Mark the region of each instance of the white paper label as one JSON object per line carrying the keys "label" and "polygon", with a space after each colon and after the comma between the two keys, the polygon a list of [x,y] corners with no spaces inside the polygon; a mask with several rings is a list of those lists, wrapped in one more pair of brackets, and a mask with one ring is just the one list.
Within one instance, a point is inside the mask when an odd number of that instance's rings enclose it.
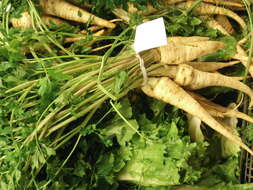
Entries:
{"label": "white paper label", "polygon": [[146,50],[161,46],[167,45],[167,40],[165,27],[163,18],[159,18],[154,20],[146,22],[137,26],[136,31],[134,43],[134,48],[137,54],[138,53],[145,50]]}

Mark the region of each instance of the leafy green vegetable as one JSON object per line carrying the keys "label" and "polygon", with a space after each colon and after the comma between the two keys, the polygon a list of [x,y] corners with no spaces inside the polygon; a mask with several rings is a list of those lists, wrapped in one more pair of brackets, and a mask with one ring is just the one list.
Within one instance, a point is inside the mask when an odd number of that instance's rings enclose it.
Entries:
{"label": "leafy green vegetable", "polygon": [[170,190],[227,190],[231,189],[236,190],[251,190],[253,188],[253,184],[249,183],[250,184],[240,184],[236,185],[228,184],[220,183],[222,184],[218,184],[212,187],[198,186],[182,186],[173,188]]}
{"label": "leafy green vegetable", "polygon": [[[142,113],[137,121],[139,127],[137,128],[146,138],[144,139],[125,124],[117,121],[118,126],[116,126],[114,122],[101,131],[105,135],[109,137],[113,135],[117,137],[117,141],[121,146],[118,156],[124,158],[125,156],[120,154],[122,149],[124,154],[127,149],[127,152],[131,152],[130,157],[123,161],[123,162],[127,161],[123,170],[118,175],[119,180],[130,181],[141,185],[148,186],[156,185],[154,186],[173,185],[182,183],[192,183],[200,178],[201,171],[195,170],[187,163],[194,151],[197,153],[197,143],[191,143],[189,137],[182,138],[179,134],[178,127],[183,127],[180,119],[172,117],[169,119],[160,120],[158,123],[154,123],[148,119]],[[128,110],[129,104],[125,104],[122,110]],[[125,137],[122,143],[122,135]],[[130,120],[130,122],[137,123],[133,120]],[[131,115],[124,114],[126,117]],[[166,117],[162,116],[162,118],[170,118]],[[136,127],[136,124],[132,125]]]}
{"label": "leafy green vegetable", "polygon": [[[192,142],[186,129],[185,114],[179,110],[160,101],[145,97],[137,91],[128,91],[141,83],[137,64],[133,65],[133,56],[119,54],[126,43],[128,46],[132,41],[134,32],[133,28],[144,20],[164,16],[167,34],[187,36],[198,35],[210,37],[214,39],[218,38],[228,44],[228,48],[222,50],[216,54],[202,58],[214,60],[227,58],[235,53],[236,40],[232,37],[220,38],[221,34],[215,30],[206,28],[204,21],[191,13],[186,14],[173,7],[166,7],[165,11],[154,15],[146,16],[135,14],[130,15],[130,27],[124,23],[119,23],[110,36],[103,36],[101,40],[90,46],[94,39],[88,31],[85,40],[81,40],[71,45],[62,43],[66,37],[80,36],[78,32],[89,27],[90,23],[86,25],[65,25],[60,27],[52,25],[47,28],[41,27],[39,22],[34,23],[39,28],[23,30],[10,28],[9,17],[19,17],[24,10],[36,11],[31,5],[36,5],[38,1],[23,1],[17,0],[11,1],[10,12],[6,11],[9,5],[9,1],[3,0],[0,7],[1,24],[0,29],[0,164],[0,189],[81,189],[90,190],[101,189],[105,190],[130,189],[160,190],[171,189],[170,185],[197,184],[206,188],[224,188],[226,183],[229,187],[238,188],[234,184],[238,183],[238,157],[230,157],[224,160],[217,152],[220,147],[219,142],[212,133],[208,135],[207,141],[201,142]],[[109,19],[115,18],[110,11],[116,7],[127,9],[127,3],[131,1],[139,10],[145,10],[147,2],[159,6],[160,1],[132,0],[128,1],[118,0],[101,0],[91,1],[75,0],[76,3],[90,3],[92,12]],[[110,58],[108,51],[104,57],[102,51],[96,54],[91,54],[91,49],[115,41],[119,42],[109,51],[114,57]],[[228,95],[231,91],[224,88],[212,88],[204,90],[203,94],[207,94],[212,97],[218,95]],[[118,97],[117,102],[108,101],[108,92]],[[26,141],[32,136],[33,142]],[[56,130],[49,134],[48,130]],[[247,139],[252,140],[249,133]],[[119,66],[123,67],[114,72]],[[99,75],[93,74],[102,71]],[[97,80],[101,75],[101,81]],[[101,82],[101,86],[96,85]],[[119,34],[123,31],[124,35]]]}
{"label": "leafy green vegetable", "polygon": [[243,133],[242,131],[243,134],[243,138],[246,140],[247,144],[248,142],[250,145],[253,140],[253,124],[250,124],[246,125],[245,129],[243,129]]}

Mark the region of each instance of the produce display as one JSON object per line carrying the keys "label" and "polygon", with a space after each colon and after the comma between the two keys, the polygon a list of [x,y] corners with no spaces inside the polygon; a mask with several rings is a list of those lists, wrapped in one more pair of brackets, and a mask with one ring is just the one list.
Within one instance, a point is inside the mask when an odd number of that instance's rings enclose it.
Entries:
{"label": "produce display", "polygon": [[[243,183],[245,155],[253,155],[252,143],[253,137],[253,117],[251,111],[253,104],[253,66],[252,62],[253,42],[252,33],[253,29],[252,0],[83,0],[1,0],[0,5],[0,189],[13,190],[53,190],[57,189],[80,190],[228,190],[253,190],[253,183]],[[137,54],[133,47],[137,25],[163,17],[167,36],[167,45],[143,51]]]}

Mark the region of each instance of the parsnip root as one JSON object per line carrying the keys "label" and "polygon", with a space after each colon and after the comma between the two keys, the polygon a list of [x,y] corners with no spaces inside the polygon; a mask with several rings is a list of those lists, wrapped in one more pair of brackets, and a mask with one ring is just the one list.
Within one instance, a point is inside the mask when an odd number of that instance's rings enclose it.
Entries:
{"label": "parsnip root", "polygon": [[82,9],[63,0],[40,0],[40,4],[44,12],[47,14],[55,16],[69,20],[83,23],[87,23],[91,18],[93,24],[109,28],[115,28],[116,25],[115,24],[104,19],[98,17]]}
{"label": "parsnip root", "polygon": [[182,65],[177,66],[177,73],[175,76],[174,81],[178,84],[192,90],[195,90],[211,86],[222,86],[232,88],[243,92],[250,96],[251,100],[250,104],[250,108],[253,104],[253,90],[243,83],[230,77],[217,73],[212,73],[200,71],[196,69],[195,69],[189,65],[184,64],[180,64]]}
{"label": "parsnip root", "polygon": [[240,138],[237,137],[230,132],[226,129],[209,114],[201,105],[186,92],[179,86],[167,77],[163,77],[161,78],[149,78],[148,83],[148,84],[143,87],[142,88],[143,92],[147,95],[158,99],[177,107],[185,111],[190,114],[199,118],[205,123],[213,129],[222,135],[241,146],[241,147],[247,151],[252,155],[253,155],[253,151],[246,145],[242,142]]}
{"label": "parsnip root", "polygon": [[232,109],[228,107],[224,107],[220,105],[216,104],[205,98],[197,94],[190,91],[187,91],[187,93],[191,95],[194,99],[198,101],[202,107],[206,109],[212,116],[217,117],[222,117],[220,118],[227,117],[234,117],[242,119],[251,123],[253,123],[253,118],[246,114],[241,112],[234,109]]}
{"label": "parsnip root", "polygon": [[[13,26],[13,27],[18,28],[32,28],[32,18],[28,12],[23,12],[20,18],[13,18],[12,17],[11,22]],[[56,24],[54,25],[58,26],[65,24],[69,24],[68,23],[58,18],[53,17],[51,16],[45,15],[41,17],[41,22],[42,20],[43,24],[50,26],[52,24]]]}
{"label": "parsnip root", "polygon": [[233,27],[228,19],[225,15],[217,15],[216,20],[226,31],[227,33],[231,34],[235,32]]}
{"label": "parsnip root", "polygon": [[20,18],[13,18],[12,17],[11,22],[13,26],[13,27],[18,28],[31,28],[32,26],[32,19],[29,13],[28,12],[24,12],[22,13]]}
{"label": "parsnip root", "polygon": [[[194,10],[195,12],[200,15],[207,15],[214,14],[221,15],[225,15],[232,18],[233,19],[238,22],[239,25],[243,28],[247,27],[246,26],[246,24],[242,18],[238,15],[232,11],[228,9],[221,7],[216,6],[206,3],[202,3],[204,2],[200,3],[194,8]],[[193,5],[194,1],[189,0],[189,1],[181,3],[177,5],[178,8],[182,8],[184,9],[189,8]]]}
{"label": "parsnip root", "polygon": [[225,47],[224,43],[217,41],[212,41],[205,37],[194,36],[192,37],[172,37],[168,38],[168,45],[164,46],[158,48],[160,52],[161,58],[160,62],[163,64],[179,64],[191,61],[207,54],[213,53],[222,48]]}
{"label": "parsnip root", "polygon": [[233,61],[229,62],[190,62],[184,63],[191,66],[195,69],[197,69],[201,71],[208,72],[214,72],[218,70],[223,68],[232,66],[236,64],[240,63],[240,61]]}
{"label": "parsnip root", "polygon": [[230,35],[230,34],[220,23],[215,20],[216,19],[210,18],[212,19],[207,19],[207,23],[206,21],[208,27],[219,31],[223,34],[226,35]]}

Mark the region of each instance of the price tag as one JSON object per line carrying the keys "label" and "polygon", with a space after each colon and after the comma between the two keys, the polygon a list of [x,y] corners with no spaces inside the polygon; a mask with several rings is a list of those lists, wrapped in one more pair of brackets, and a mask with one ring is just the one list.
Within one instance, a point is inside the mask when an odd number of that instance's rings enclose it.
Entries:
{"label": "price tag", "polygon": [[134,48],[137,54],[138,53],[142,51],[154,48],[161,46],[167,45],[167,40],[165,27],[163,18],[162,17],[151,21],[146,22],[137,26],[136,31],[134,43]]}

